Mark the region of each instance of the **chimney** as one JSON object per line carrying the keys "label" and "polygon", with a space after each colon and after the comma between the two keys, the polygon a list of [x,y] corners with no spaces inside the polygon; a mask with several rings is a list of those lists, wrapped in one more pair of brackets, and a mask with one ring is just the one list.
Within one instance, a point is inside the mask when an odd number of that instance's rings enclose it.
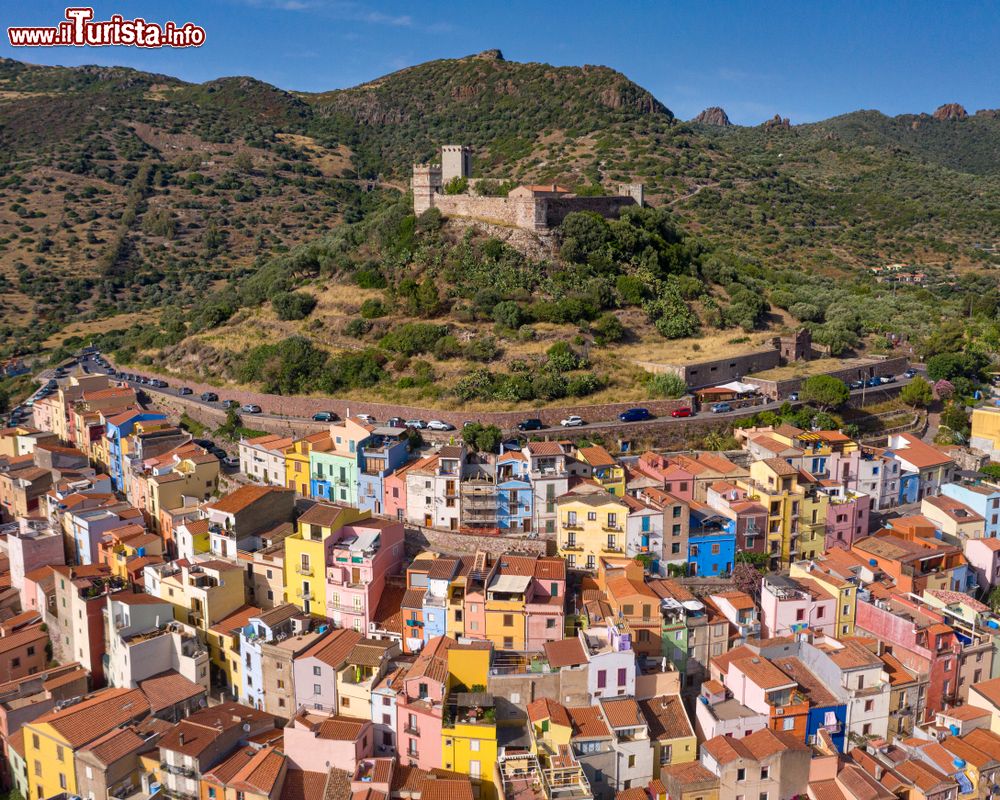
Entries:
{"label": "chimney", "polygon": [[183,731],[179,731],[179,743],[180,745],[184,745],[185,741],[185,735]]}

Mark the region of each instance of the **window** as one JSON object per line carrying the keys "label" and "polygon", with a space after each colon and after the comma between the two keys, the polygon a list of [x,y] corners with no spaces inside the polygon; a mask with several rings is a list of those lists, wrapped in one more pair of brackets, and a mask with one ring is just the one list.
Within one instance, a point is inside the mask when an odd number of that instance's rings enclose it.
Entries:
{"label": "window", "polygon": [[30,645],[27,649],[27,656],[31,656],[35,655],[35,647]]}
{"label": "window", "polygon": [[471,739],[469,745],[470,743],[470,751],[475,752],[480,752],[480,741],[477,739]]}
{"label": "window", "polygon": [[738,768],[737,773],[737,781],[744,781],[746,777],[746,772],[745,768]]}
{"label": "window", "polygon": [[314,695],[321,695],[322,693],[322,688],[320,684],[314,684],[313,688],[314,692]]}
{"label": "window", "polygon": [[64,773],[59,773],[59,784],[61,788],[65,790],[67,787],[67,782],[66,777]]}
{"label": "window", "polygon": [[760,771],[760,779],[765,780],[769,778],[769,766],[761,766]]}
{"label": "window", "polygon": [[801,608],[796,609],[796,621],[800,621],[804,620],[805,616],[805,610]]}
{"label": "window", "polygon": [[57,746],[56,750],[57,760],[61,762],[65,760],[64,757],[64,748],[61,746]]}
{"label": "window", "polygon": [[627,679],[627,668],[619,668],[617,672],[617,683],[619,687],[626,685]]}
{"label": "window", "polygon": [[[35,759],[34,764],[34,773],[36,777],[41,777],[42,771],[41,762]],[[38,797],[42,797],[43,795],[40,791]]]}
{"label": "window", "polygon": [[759,800],[768,800],[769,793],[767,792],[761,792],[759,795]]}
{"label": "window", "polygon": [[504,627],[512,627],[514,623],[513,622],[513,614],[504,614],[503,617],[503,623]]}
{"label": "window", "polygon": [[636,760],[636,756],[633,754],[628,756],[628,767],[632,768],[633,767],[635,766]]}
{"label": "window", "polygon": [[795,722],[794,718],[784,718],[783,721],[783,730],[788,731],[793,731],[795,727]]}
{"label": "window", "polygon": [[669,745],[662,745],[660,752],[660,760],[659,762],[661,766],[665,765],[669,765],[671,761],[672,751],[672,747]]}
{"label": "window", "polygon": [[864,708],[865,712],[871,712],[874,708],[874,700],[866,700],[864,704]]}
{"label": "window", "polygon": [[592,511],[587,513],[587,517],[588,521],[596,521],[597,517],[597,513]]}
{"label": "window", "polygon": [[606,688],[606,670],[598,670],[597,680],[597,684],[598,688]]}
{"label": "window", "polygon": [[553,629],[556,627],[556,623],[555,619],[546,619],[546,629]]}
{"label": "window", "polygon": [[340,704],[342,708],[348,708],[350,705],[350,701],[349,697],[344,696],[340,698],[342,699]]}

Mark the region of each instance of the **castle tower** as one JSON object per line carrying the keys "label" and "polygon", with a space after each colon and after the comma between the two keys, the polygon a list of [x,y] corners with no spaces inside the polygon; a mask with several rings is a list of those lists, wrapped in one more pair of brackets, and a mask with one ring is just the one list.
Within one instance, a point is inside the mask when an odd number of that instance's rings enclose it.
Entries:
{"label": "castle tower", "polygon": [[441,147],[441,177],[442,185],[446,185],[452,178],[470,178],[472,171],[472,152],[471,147],[463,145],[446,145]]}
{"label": "castle tower", "polygon": [[644,184],[640,183],[622,183],[618,185],[618,196],[632,197],[636,203],[640,207],[644,205]]}
{"label": "castle tower", "polygon": [[442,169],[440,165],[432,164],[414,164],[412,181],[411,185],[413,196],[414,213],[418,216],[434,205],[434,195],[438,193],[442,185]]}

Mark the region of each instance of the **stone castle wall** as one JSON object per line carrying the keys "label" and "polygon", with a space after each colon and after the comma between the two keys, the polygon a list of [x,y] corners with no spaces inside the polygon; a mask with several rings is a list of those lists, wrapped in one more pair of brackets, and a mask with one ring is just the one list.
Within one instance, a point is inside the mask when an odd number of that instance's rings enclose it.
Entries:
{"label": "stone castle wall", "polygon": [[550,228],[560,225],[568,214],[583,211],[590,211],[606,217],[617,217],[623,208],[637,204],[632,196],[606,196],[599,197],[544,198],[537,201],[541,208],[544,224]]}
{"label": "stone castle wall", "polygon": [[[847,383],[878,376],[899,376],[909,367],[909,360],[905,355],[882,359],[873,359],[863,364],[817,373],[831,376]],[[777,380],[760,379],[750,376],[745,379],[747,383],[755,384],[761,393],[774,399],[782,399],[799,390],[805,378],[799,377]]]}

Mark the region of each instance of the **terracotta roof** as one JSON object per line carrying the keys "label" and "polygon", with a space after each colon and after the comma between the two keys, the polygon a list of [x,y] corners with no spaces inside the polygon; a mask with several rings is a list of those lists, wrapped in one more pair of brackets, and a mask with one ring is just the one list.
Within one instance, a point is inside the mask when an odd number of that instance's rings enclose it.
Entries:
{"label": "terracotta roof", "polygon": [[947,717],[963,721],[968,721],[988,716],[992,713],[990,710],[966,704],[951,708],[945,711],[939,712]]}
{"label": "terracotta roof", "polygon": [[367,720],[358,718],[336,715],[327,717],[319,725],[316,731],[318,738],[332,740],[353,742],[357,740],[366,726],[371,723]]}
{"label": "terracotta roof", "polygon": [[546,656],[551,667],[558,668],[569,666],[577,666],[587,663],[587,658],[584,652],[582,644],[578,638],[570,638],[557,641],[545,642],[543,646]]}
{"label": "terracotta roof", "polygon": [[370,639],[361,639],[353,648],[347,658],[347,664],[377,668],[381,665],[393,643],[386,641]]}
{"label": "terracotta roof", "polygon": [[800,473],[797,468],[793,466],[783,459],[779,458],[764,459],[762,463],[766,464],[770,469],[778,475],[783,477],[790,476],[796,476]]}
{"label": "terracotta roof", "polygon": [[21,758],[23,760],[25,756],[24,737],[24,727],[19,727],[17,731],[8,737],[7,742],[9,748],[18,754]]}
{"label": "terracotta roof", "polygon": [[179,722],[161,737],[159,744],[161,749],[179,752],[196,758],[218,738],[220,731],[228,730],[235,726],[242,726],[247,723],[258,722],[263,728],[269,720],[272,726],[276,718],[269,714],[232,701],[197,711]]}
{"label": "terracotta roof", "polygon": [[109,766],[142,748],[146,742],[132,727],[114,729],[88,744],[81,750],[88,751],[104,765]]}
{"label": "terracotta roof", "polygon": [[706,782],[717,782],[718,778],[698,761],[694,761],[686,763],[674,764],[660,767],[661,780],[672,780],[683,786]]}
{"label": "terracotta roof", "polygon": [[210,627],[210,630],[216,633],[224,635],[230,635],[249,624],[249,620],[253,617],[258,617],[262,610],[256,606],[245,605],[227,617],[219,621]]}
{"label": "terracotta roof", "polygon": [[894,686],[909,683],[915,681],[915,675],[897,659],[891,654],[886,652],[880,657],[889,676],[890,685]]}
{"label": "terracotta roof", "polygon": [[596,446],[584,447],[578,449],[579,456],[585,461],[592,466],[612,466],[616,464],[615,459],[611,455],[603,446]]}
{"label": "terracotta roof", "polygon": [[[303,771],[298,769],[289,769],[286,774],[280,797],[280,800],[317,800],[324,797],[324,791],[328,783],[328,773]],[[331,768],[331,772],[341,772],[345,776],[347,793],[350,789],[350,774],[342,770],[335,770]],[[346,800],[347,794],[340,795]]]}
{"label": "terracotta roof", "polygon": [[339,528],[338,520],[343,513],[349,509],[344,506],[328,503],[320,502],[314,504],[303,514],[298,519],[299,524],[309,524],[324,528]]}
{"label": "terracotta roof", "polygon": [[534,442],[529,442],[525,447],[532,456],[550,456],[563,455],[564,452],[560,443],[551,441],[536,441]]}
{"label": "terracotta roof", "polygon": [[400,602],[400,607],[407,609],[422,609],[424,596],[426,593],[426,588],[422,587],[412,587],[405,590]]}
{"label": "terracotta roof", "polygon": [[951,457],[937,448],[924,442],[920,438],[908,433],[896,434],[904,442],[903,446],[892,448],[890,450],[906,461],[921,469],[952,463]]}
{"label": "terracotta roof", "polygon": [[774,689],[796,683],[770,661],[764,657],[755,655],[730,661],[730,665],[737,668],[745,674],[749,680],[764,690]]}
{"label": "terracotta roof", "polygon": [[265,747],[258,750],[251,750],[250,756],[227,781],[228,787],[239,792],[249,792],[265,796],[269,796],[273,790],[286,763],[286,756],[272,747]]}
{"label": "terracotta roof", "polygon": [[1000,708],[1000,677],[986,680],[970,686],[970,691],[975,691],[986,699],[995,706]]}
{"label": "terracotta roof", "polygon": [[649,727],[650,738],[659,740],[666,739],[676,739],[695,735],[679,695],[667,695],[639,701],[639,708]]}
{"label": "terracotta roof", "polygon": [[639,787],[632,787],[619,791],[615,796],[615,800],[650,800],[645,790]]}
{"label": "terracotta roof", "polygon": [[987,728],[980,728],[971,731],[963,737],[964,741],[996,760],[1000,761],[1000,736]]}
{"label": "terracotta roof", "polygon": [[384,587],[372,619],[379,628],[390,633],[402,634],[402,622],[401,603],[406,590],[402,585],[387,582]]}
{"label": "terracotta roof", "polygon": [[139,687],[148,700],[151,712],[155,714],[160,711],[198,696],[206,692],[204,688],[173,670],[168,670],[139,682]]}
{"label": "terracotta roof", "polygon": [[146,715],[150,706],[140,689],[115,688],[98,691],[76,704],[47,712],[36,719],[34,724],[49,724],[74,750],[111,730],[131,720]]}
{"label": "terracotta roof", "polygon": [[599,708],[595,706],[585,706],[581,707],[570,707],[566,709],[573,726],[573,738],[605,738],[610,737],[610,732],[602,716]]}
{"label": "terracotta roof", "polygon": [[776,731],[766,728],[738,740],[730,735],[717,736],[702,744],[702,748],[721,764],[727,764],[739,758],[760,761],[785,750],[809,750],[808,746],[789,732]]}
{"label": "terracotta roof", "polygon": [[571,727],[572,723],[564,706],[555,701],[548,698],[541,698],[528,704],[527,709],[527,715],[529,720],[534,723],[548,718],[553,724],[557,724],[565,727]]}
{"label": "terracotta roof", "polygon": [[757,608],[753,598],[741,591],[728,591],[712,595],[712,598],[721,598],[725,600],[734,608],[738,610],[751,609]]}
{"label": "terracotta roof", "polygon": [[227,514],[235,514],[242,511],[271,494],[289,491],[278,487],[266,486],[254,484],[248,484],[242,486],[233,492],[210,504],[208,508]]}
{"label": "terracotta roof", "polygon": [[645,720],[635,699],[631,697],[610,698],[601,698],[600,703],[605,717],[608,723],[612,728],[633,727],[645,724]]}
{"label": "terracotta roof", "polygon": [[407,675],[407,680],[424,677],[442,683],[446,681],[448,675],[447,658],[447,650],[456,645],[456,641],[448,636],[432,638],[419,653]]}

